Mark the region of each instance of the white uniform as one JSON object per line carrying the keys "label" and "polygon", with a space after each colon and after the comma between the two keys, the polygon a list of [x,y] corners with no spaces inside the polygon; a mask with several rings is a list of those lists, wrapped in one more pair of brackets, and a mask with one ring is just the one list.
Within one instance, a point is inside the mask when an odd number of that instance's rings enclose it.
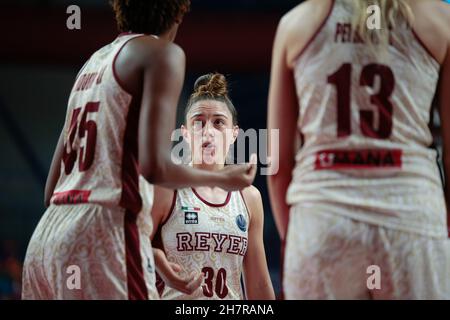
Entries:
{"label": "white uniform", "polygon": [[161,245],[169,261],[179,264],[182,268],[181,276],[187,276],[193,272],[205,274],[204,284],[191,295],[186,295],[165,285],[160,279],[157,287],[163,299],[172,300],[243,299],[243,294],[241,286],[241,279],[243,260],[247,250],[248,242],[248,236],[249,216],[245,202],[240,192],[230,192],[223,204],[212,204],[201,198],[193,188],[176,190],[170,215],[167,220],[159,229],[154,239],[155,245]]}
{"label": "white uniform", "polygon": [[129,93],[124,90],[116,76],[114,65],[116,57],[128,41],[144,35],[132,34],[123,34],[110,44],[95,52],[80,72],[70,95],[65,126],[64,152],[60,175],[50,206],[39,223],[28,246],[23,273],[23,299],[139,299],[158,298],[155,283],[155,273],[150,241],[151,219],[139,215],[142,205],[139,189],[137,133],[140,107]]}
{"label": "white uniform", "polygon": [[[384,275],[382,279],[383,298],[436,298],[449,297],[448,263],[446,209],[441,177],[437,162],[437,152],[430,148],[433,138],[429,126],[433,98],[437,87],[440,65],[428,52],[414,32],[405,26],[392,30],[389,48],[384,57],[378,58],[352,29],[352,6],[349,0],[336,0],[331,7],[328,17],[295,62],[295,79],[300,108],[298,126],[303,144],[296,155],[296,164],[286,200],[292,207],[287,238],[284,268],[284,287],[287,298],[356,298],[368,296],[366,268],[373,263],[379,265]],[[343,265],[342,272],[338,272],[337,263]],[[354,283],[358,290],[350,285],[349,281]],[[369,293],[377,296],[378,291]]]}

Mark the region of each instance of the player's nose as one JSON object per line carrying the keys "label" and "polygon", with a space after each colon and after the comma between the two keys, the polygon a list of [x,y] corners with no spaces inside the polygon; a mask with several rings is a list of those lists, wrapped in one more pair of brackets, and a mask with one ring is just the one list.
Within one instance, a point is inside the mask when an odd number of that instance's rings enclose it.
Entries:
{"label": "player's nose", "polygon": [[206,137],[210,137],[214,136],[214,127],[212,123],[213,122],[207,121],[209,122],[206,122],[204,127],[203,130],[203,136]]}

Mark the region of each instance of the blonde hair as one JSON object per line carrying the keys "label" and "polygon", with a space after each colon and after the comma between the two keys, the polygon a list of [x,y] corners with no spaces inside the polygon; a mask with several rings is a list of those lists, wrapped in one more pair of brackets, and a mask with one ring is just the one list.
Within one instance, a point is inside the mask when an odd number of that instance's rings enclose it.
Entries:
{"label": "blonde hair", "polygon": [[[354,30],[356,30],[364,41],[371,46],[379,45],[385,48],[389,45],[390,29],[394,29],[399,26],[406,24],[410,26],[413,22],[414,17],[410,6],[407,0],[351,0],[354,11],[354,17],[352,23]],[[377,5],[381,12],[381,29],[370,30],[367,26],[366,23],[369,17],[373,14],[367,10],[370,5]]]}

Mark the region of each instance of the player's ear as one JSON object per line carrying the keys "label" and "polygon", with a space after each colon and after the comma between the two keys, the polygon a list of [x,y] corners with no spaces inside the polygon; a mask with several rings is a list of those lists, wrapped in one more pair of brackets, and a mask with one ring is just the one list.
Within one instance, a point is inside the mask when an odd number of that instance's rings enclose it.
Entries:
{"label": "player's ear", "polygon": [[236,141],[239,134],[239,131],[240,129],[238,125],[235,125],[232,130],[233,130],[233,138],[232,143],[233,145]]}
{"label": "player's ear", "polygon": [[190,143],[190,133],[188,129],[187,129],[185,125],[182,125],[181,128],[182,135],[184,140],[186,141],[184,142]]}

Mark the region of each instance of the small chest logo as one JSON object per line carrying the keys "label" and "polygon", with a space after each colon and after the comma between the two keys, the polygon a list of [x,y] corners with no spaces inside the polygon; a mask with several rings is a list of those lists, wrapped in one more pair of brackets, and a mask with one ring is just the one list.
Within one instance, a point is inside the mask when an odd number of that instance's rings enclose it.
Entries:
{"label": "small chest logo", "polygon": [[242,232],[246,232],[247,230],[247,222],[245,218],[242,214],[239,214],[236,218],[236,223],[238,227]]}
{"label": "small chest logo", "polygon": [[194,224],[198,224],[198,214],[197,212],[189,211],[185,211],[185,224],[189,224],[190,225]]}

